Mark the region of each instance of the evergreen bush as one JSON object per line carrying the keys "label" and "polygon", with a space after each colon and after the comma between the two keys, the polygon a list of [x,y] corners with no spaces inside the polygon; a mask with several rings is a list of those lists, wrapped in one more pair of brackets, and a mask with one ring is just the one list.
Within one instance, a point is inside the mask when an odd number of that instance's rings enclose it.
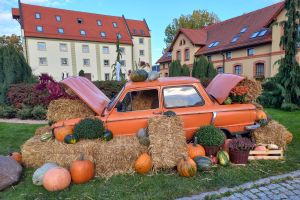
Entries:
{"label": "evergreen bush", "polygon": [[105,131],[104,126],[102,121],[96,118],[86,118],[82,120],[77,124],[76,123],[74,130],[74,134],[77,138],[82,139],[96,139],[102,137],[102,136],[104,132]]}
{"label": "evergreen bush", "polygon": [[195,137],[197,137],[197,143],[206,146],[219,146],[223,144],[225,140],[225,134],[219,129],[213,126],[209,125],[210,126],[206,126],[199,128],[196,132]]}
{"label": "evergreen bush", "polygon": [[18,110],[17,113],[17,117],[23,120],[26,119],[31,119],[33,117],[32,112],[32,108],[31,108],[27,106],[23,106],[22,109]]}
{"label": "evergreen bush", "polygon": [[42,106],[40,105],[35,106],[32,110],[32,114],[33,118],[38,120],[42,120],[46,119],[47,110]]}

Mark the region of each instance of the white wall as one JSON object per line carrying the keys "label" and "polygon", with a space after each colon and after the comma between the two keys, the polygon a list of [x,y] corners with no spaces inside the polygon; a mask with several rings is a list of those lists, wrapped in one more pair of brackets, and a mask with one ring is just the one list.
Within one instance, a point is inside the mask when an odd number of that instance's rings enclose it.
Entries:
{"label": "white wall", "polygon": [[[135,66],[135,63],[139,64],[139,61],[143,61],[150,64],[150,66],[152,66],[151,43],[151,38],[147,37],[138,37],[134,36],[133,39],[133,45],[134,43],[133,49],[133,53],[134,57],[133,58],[134,62],[133,62]],[[139,42],[139,38],[144,38],[144,44],[140,44]],[[140,50],[144,50],[144,56],[140,56]]]}

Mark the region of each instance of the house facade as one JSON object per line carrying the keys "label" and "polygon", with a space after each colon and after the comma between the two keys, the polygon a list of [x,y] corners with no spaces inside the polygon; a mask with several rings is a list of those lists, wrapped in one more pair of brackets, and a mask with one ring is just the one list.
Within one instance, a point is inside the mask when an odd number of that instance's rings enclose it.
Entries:
{"label": "house facade", "polygon": [[[188,56],[184,49],[190,49],[193,41],[190,37],[186,37],[186,29],[180,29],[169,49],[169,52],[172,52],[172,57],[166,62],[160,62],[164,55],[157,61],[162,68],[173,60],[178,60],[179,54],[181,57],[181,63],[186,64],[192,67],[193,60],[202,55],[206,56],[208,60],[212,61],[218,73],[232,73],[254,78],[272,77],[277,73],[278,69],[277,61],[284,56],[284,51],[280,46],[280,39],[283,34],[283,28],[275,23],[286,20],[286,11],[284,8],[284,1],[271,6],[230,19],[222,22],[207,26],[201,29],[194,30],[194,41],[196,37],[199,43],[198,44],[196,52],[190,51]],[[189,40],[185,45],[180,46],[182,38]],[[299,56],[296,58],[299,60]]]}
{"label": "house facade", "polygon": [[82,69],[86,77],[92,80],[110,80],[112,77],[112,66],[115,62],[117,57],[116,46],[118,40],[122,54],[121,61],[120,60],[122,73],[127,76],[128,72],[141,62],[147,63],[151,66],[151,61],[152,57],[151,52],[151,37],[150,30],[145,20],[135,20],[127,19],[123,16],[120,17],[66,10],[19,3],[19,8],[12,8],[12,17],[20,22],[21,27],[22,37],[22,41],[24,48],[24,54],[35,75],[43,73],[47,73],[53,76],[56,80],[60,80],[69,76],[77,76]]}

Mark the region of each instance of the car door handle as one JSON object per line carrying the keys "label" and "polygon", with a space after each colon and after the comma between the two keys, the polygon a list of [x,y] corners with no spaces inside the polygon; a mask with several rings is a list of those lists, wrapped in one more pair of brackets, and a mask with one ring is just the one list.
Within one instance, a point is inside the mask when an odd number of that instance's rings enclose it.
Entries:
{"label": "car door handle", "polygon": [[159,115],[163,113],[159,111],[158,111],[154,111],[153,114],[155,115]]}

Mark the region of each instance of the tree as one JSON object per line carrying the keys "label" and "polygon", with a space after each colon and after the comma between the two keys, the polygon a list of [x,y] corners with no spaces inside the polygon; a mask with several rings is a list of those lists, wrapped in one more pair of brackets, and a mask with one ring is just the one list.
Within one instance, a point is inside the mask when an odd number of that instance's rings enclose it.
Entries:
{"label": "tree", "polygon": [[200,56],[197,60],[196,58],[193,64],[192,76],[199,79],[204,82],[206,82],[212,80],[217,74],[217,72],[213,65],[213,63],[208,61],[206,57],[204,56]]}
{"label": "tree", "polygon": [[190,76],[190,70],[188,66],[184,64],[181,69],[181,76]]}
{"label": "tree", "polygon": [[282,46],[285,51],[285,56],[278,61],[279,67],[278,72],[273,80],[280,85],[279,88],[282,88],[282,93],[283,101],[281,107],[282,109],[291,110],[295,108],[300,105],[300,68],[299,64],[296,59],[296,57],[298,50],[298,45],[300,41],[300,36],[298,30],[300,15],[299,9],[300,7],[300,0],[286,0],[285,3],[286,14],[287,20],[280,23],[280,24],[284,29],[284,33],[280,41],[280,46]]}
{"label": "tree", "polygon": [[22,44],[21,41],[20,36],[14,35],[14,34],[10,36],[6,36],[4,35],[0,37],[0,47],[4,47],[10,45],[14,46],[15,48],[18,52],[22,52],[23,50]]}
{"label": "tree", "polygon": [[182,28],[199,29],[207,25],[209,25],[220,21],[218,17],[215,13],[211,12],[211,13],[206,10],[194,10],[192,14],[188,15],[182,15],[178,18],[173,19],[172,23],[167,26],[165,30],[165,37],[164,41],[165,41],[167,48],[171,44],[179,29]]}
{"label": "tree", "polygon": [[169,77],[174,77],[181,76],[181,70],[182,72],[180,61],[178,60],[174,60],[176,61],[172,61],[169,68]]}
{"label": "tree", "polygon": [[[117,55],[115,63],[111,66],[112,70],[112,81],[115,77],[116,79],[116,70],[117,62],[119,62],[119,64],[122,57],[122,50],[121,52],[119,37],[117,37],[116,50]],[[123,77],[122,72],[122,68],[120,71],[120,72],[121,77],[124,81],[125,77]]]}

